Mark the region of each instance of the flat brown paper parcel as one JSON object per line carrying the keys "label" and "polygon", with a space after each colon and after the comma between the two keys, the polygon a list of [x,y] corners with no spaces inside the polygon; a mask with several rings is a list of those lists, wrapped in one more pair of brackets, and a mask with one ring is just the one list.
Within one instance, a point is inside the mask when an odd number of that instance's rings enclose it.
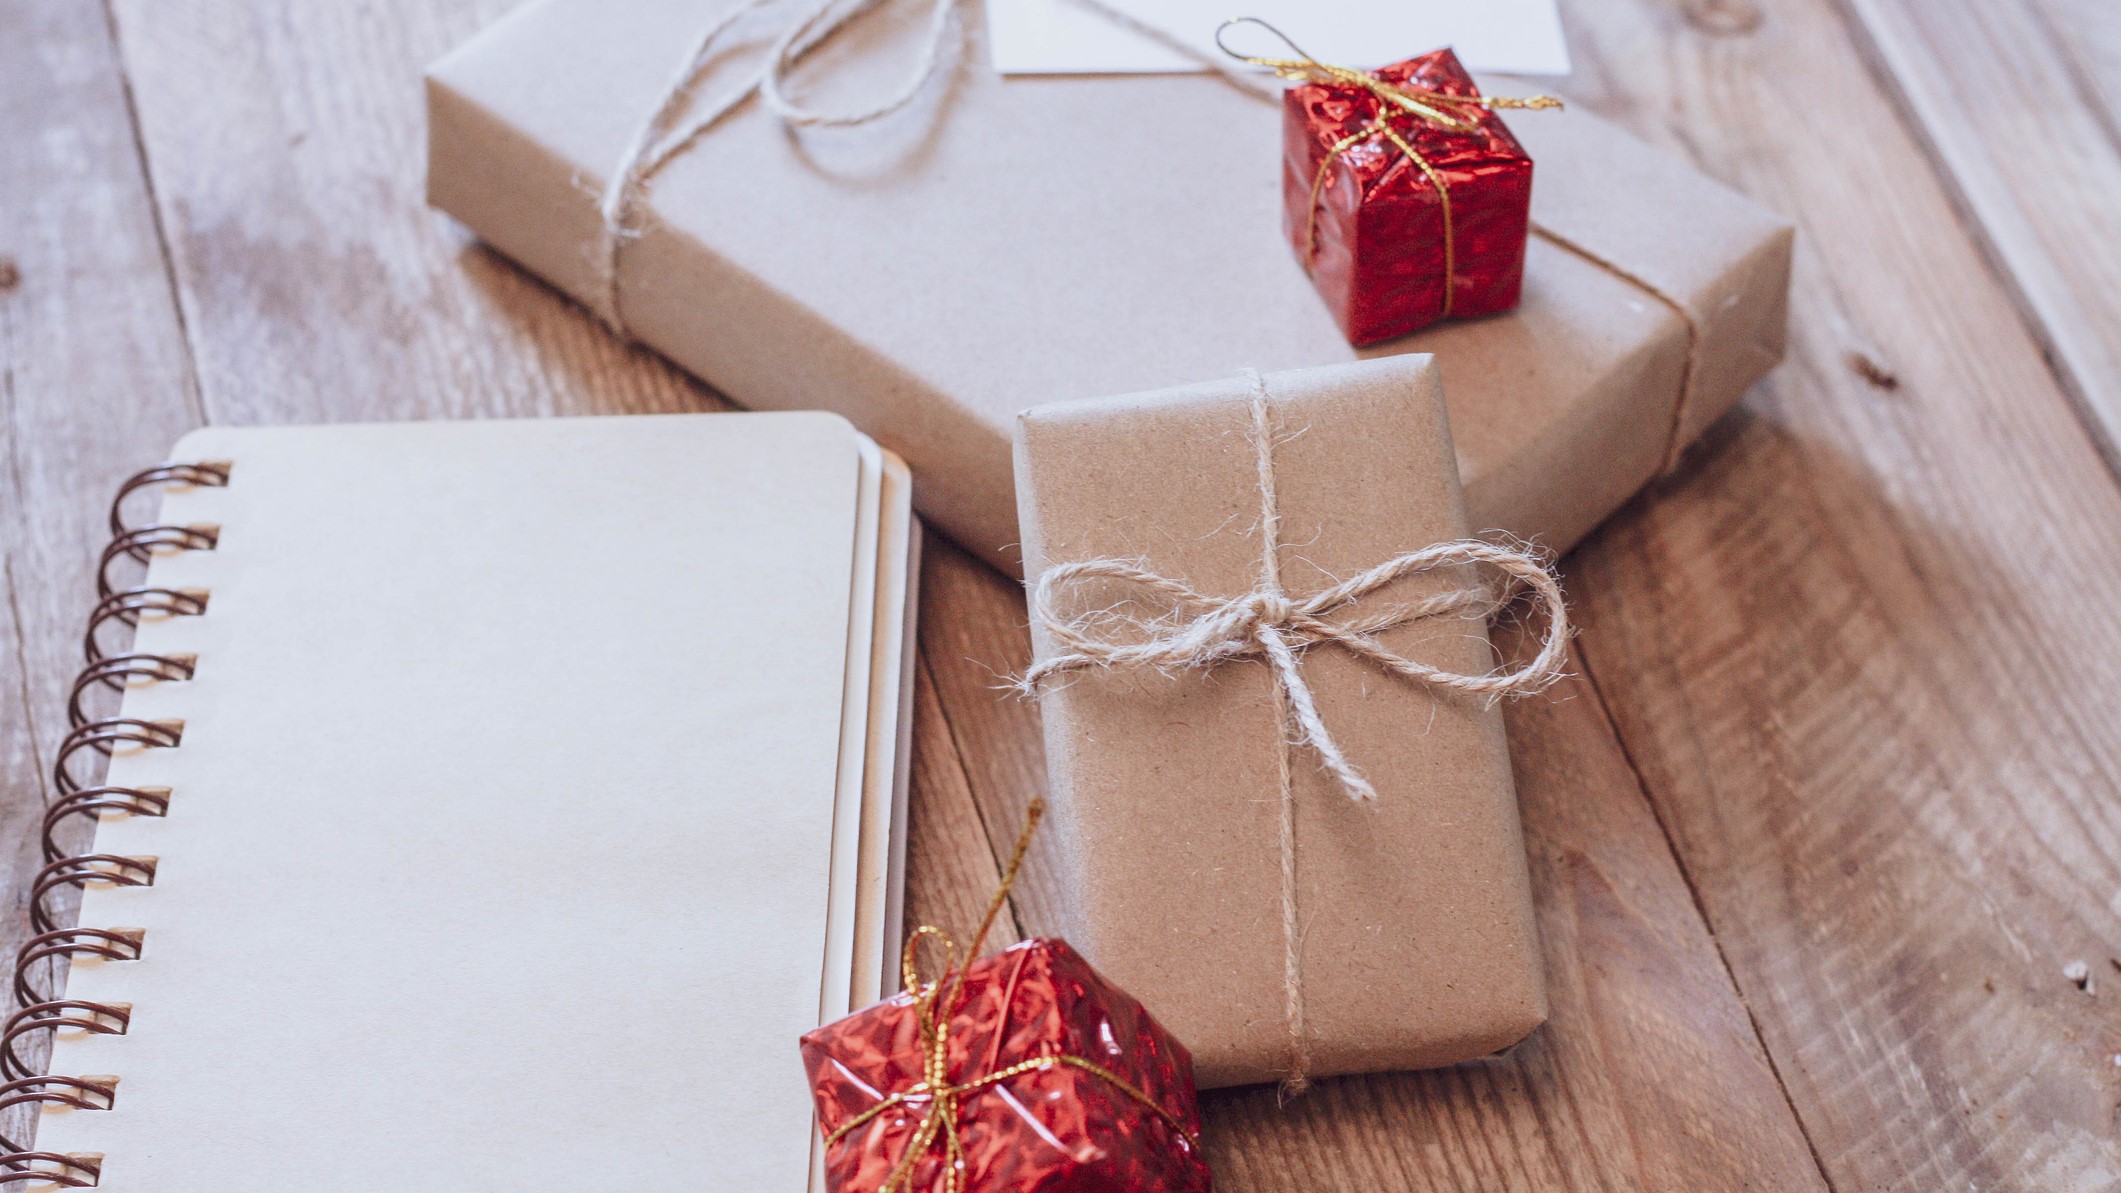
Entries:
{"label": "flat brown paper parcel", "polygon": [[[837,410],[912,464],[920,510],[949,535],[1005,569],[1017,567],[1009,430],[1017,412],[1044,403],[1187,384],[1249,366],[1278,370],[1408,353],[1434,353],[1442,366],[1471,522],[1565,550],[1656,474],[1782,355],[1791,233],[1782,219],[1585,113],[1525,113],[1509,123],[1537,161],[1524,304],[1509,315],[1445,325],[1359,352],[1342,339],[1281,234],[1280,108],[1211,75],[999,78],[987,64],[981,11],[962,8],[965,49],[920,104],[873,126],[793,132],[754,102],[741,106],[653,179],[643,230],[620,254],[621,309],[629,331],[746,407]],[[692,44],[719,11],[691,0],[532,0],[434,65],[429,72],[430,198],[496,248],[588,306],[603,310],[601,191]],[[915,57],[924,5],[898,3],[848,25],[800,68],[805,100],[827,110],[859,107],[890,91]],[[706,93],[757,65],[741,55]]]}
{"label": "flat brown paper parcel", "polygon": [[[1290,754],[1305,1051],[1310,1076],[1446,1065],[1506,1048],[1544,1021],[1547,1004],[1512,776],[1498,707],[1402,680],[1325,643],[1305,652],[1298,664],[1334,739],[1377,790],[1376,800],[1357,804],[1300,748]],[[1054,840],[1066,891],[1063,933],[1107,976],[1142,1000],[1192,1051],[1203,1088],[1281,1079],[1295,1056],[1285,1001],[1278,752],[1287,746],[1268,667],[1239,659],[1203,672],[1092,672],[1041,688]],[[1244,596],[1259,584],[1261,503],[1247,380],[1234,378],[1166,391],[1042,407],[1022,415],[1015,447],[1027,576],[1074,560],[1134,559],[1213,598]],[[1437,373],[1427,357],[1405,356],[1270,375],[1265,380],[1279,424],[1273,447],[1285,591],[1298,599],[1410,550],[1466,536]],[[1456,618],[1384,631],[1383,645],[1417,661],[1471,675],[1494,666],[1483,623]],[[1057,644],[1034,617],[1035,656],[1053,658]],[[1412,579],[1391,590],[1395,601],[1424,595]]]}

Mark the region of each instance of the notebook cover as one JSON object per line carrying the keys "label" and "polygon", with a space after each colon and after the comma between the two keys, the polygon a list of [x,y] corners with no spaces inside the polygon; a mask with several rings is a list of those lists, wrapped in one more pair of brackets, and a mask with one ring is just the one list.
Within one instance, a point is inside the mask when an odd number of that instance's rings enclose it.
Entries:
{"label": "notebook cover", "polygon": [[903,922],[904,873],[909,795],[921,526],[912,513],[910,471],[896,455],[885,450],[883,456],[876,618],[876,648],[870,695],[872,731],[868,739],[853,972],[852,1007],[859,1009],[897,991]]}
{"label": "notebook cover", "polygon": [[171,788],[169,816],[106,822],[97,849],[159,859],[153,888],[88,892],[81,922],[146,930],[141,961],[76,966],[68,995],[134,1005],[128,1035],[60,1040],[53,1071],[120,1075],[114,1110],[46,1114],[40,1147],[106,1155],[101,1188],[138,1191],[559,1187],[593,1171],[599,1184],[636,1189],[793,1188],[803,1182],[811,1108],[790,1043],[817,1018],[847,666],[862,438],[837,417],[791,413],[209,431],[186,437],[176,456],[233,462],[230,486],[172,493],[162,520],[221,527],[217,549],[156,558],[150,583],[211,592],[205,615],[143,623],[137,649],[198,656],[197,678],[130,691],[125,715],[185,723],[181,747],[115,757],[109,781]]}

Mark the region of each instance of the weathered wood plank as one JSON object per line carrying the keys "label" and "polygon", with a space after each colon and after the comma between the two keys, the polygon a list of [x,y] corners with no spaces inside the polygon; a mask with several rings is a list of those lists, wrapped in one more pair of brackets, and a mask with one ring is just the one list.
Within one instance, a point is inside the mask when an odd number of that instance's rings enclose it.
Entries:
{"label": "weathered wood plank", "polygon": [[1842,0],[1866,36],[1865,43],[1946,172],[1974,226],[2016,292],[2054,363],[2100,432],[2110,460],[2121,466],[2121,6],[2082,0]]}
{"label": "weathered wood plank", "polygon": [[[1048,790],[1037,706],[1005,690],[1010,677],[1021,672],[1029,653],[1021,585],[982,564],[954,544],[934,536],[929,541],[922,593],[920,641],[935,688],[936,708],[957,745],[964,778],[978,806],[992,855],[1006,859],[1020,830],[1030,802]],[[1048,832],[1035,838],[1012,899],[1021,929],[1030,934],[1053,930],[1062,893]]]}
{"label": "weathered wood plank", "polygon": [[193,337],[206,410],[214,422],[231,423],[647,412],[716,408],[719,400],[651,355],[626,348],[580,311],[471,241],[462,229],[425,206],[421,67],[513,5],[512,0],[382,6],[243,4],[114,0],[118,27],[139,102],[142,132]]}
{"label": "weathered wood plank", "polygon": [[[41,2],[0,7],[0,428],[5,432],[6,469],[0,478],[0,539],[10,559],[12,604],[23,620],[22,698],[47,732],[78,663],[78,628],[93,601],[90,568],[105,537],[102,513],[119,479],[160,457],[173,438],[198,421],[184,341],[133,136],[125,85],[102,12],[92,5]],[[38,770],[8,770],[0,779],[9,796],[35,797]]]}
{"label": "weathered wood plank", "polygon": [[[0,6],[0,455],[0,767],[0,947],[9,963],[28,929],[25,915],[30,884],[41,863],[36,843],[54,750],[65,728],[62,701],[80,661],[78,635],[95,596],[89,572],[105,536],[101,514],[119,478],[157,458],[197,417],[182,328],[169,286],[145,178],[141,170],[121,67],[99,6],[44,1]],[[17,1110],[5,1123],[10,1137],[21,1138],[28,1120]]]}
{"label": "weathered wood plank", "polygon": [[[923,924],[938,926],[967,945],[1001,878],[949,723],[937,701],[932,673],[924,656],[917,673],[905,914],[907,929]],[[990,946],[1005,947],[1022,938],[1012,907],[1005,907],[989,935]],[[947,560],[923,568],[928,576],[953,564]]]}
{"label": "weathered wood plank", "polygon": [[[1824,1189],[1823,1182],[1648,809],[1589,685],[1573,680],[1552,697],[1514,705],[1508,715],[1554,1009],[1550,1025],[1503,1058],[1443,1071],[1348,1080],[1278,1111],[1270,1090],[1212,1094],[1217,1161],[1231,1188],[1584,1189],[1641,1190]],[[1301,1150],[1276,1144],[1291,1137],[1305,1141]]]}
{"label": "weathered wood plank", "polygon": [[2038,7],[2053,38],[2069,56],[2071,74],[2080,86],[2079,102],[2095,107],[2105,115],[2109,139],[2116,139],[2121,129],[2121,21],[2111,6],[2100,0],[2037,0]]}
{"label": "weathered wood plank", "polygon": [[[1508,714],[1554,1007],[1553,1022],[1504,1058],[1444,1071],[1330,1081],[1283,1107],[1272,1088],[1217,1092],[1206,1097],[1210,1149],[1221,1187],[1229,1189],[1812,1189],[1825,1186],[1595,693],[1578,679],[1549,696],[1512,706]],[[923,632],[939,702],[957,740],[996,848],[1006,848],[1023,803],[1045,783],[1032,708],[995,688],[1029,661],[1021,589],[951,547],[938,543],[926,578]],[[1019,908],[1027,932],[1049,925],[1058,886],[1050,868],[1033,864]]]}
{"label": "weathered wood plank", "polygon": [[2121,1187],[2120,1019],[2062,977],[2078,958],[2107,974],[2121,951],[2121,693],[2121,628],[2110,608],[2121,579],[2121,497],[2009,297],[1956,217],[1948,190],[1827,0],[1685,7],[1646,0],[1581,9],[1572,29],[1579,95],[1793,216],[1800,224],[1790,359],[1682,475],[1634,505],[1575,556],[1587,659],[1836,1189],[2085,1189]]}

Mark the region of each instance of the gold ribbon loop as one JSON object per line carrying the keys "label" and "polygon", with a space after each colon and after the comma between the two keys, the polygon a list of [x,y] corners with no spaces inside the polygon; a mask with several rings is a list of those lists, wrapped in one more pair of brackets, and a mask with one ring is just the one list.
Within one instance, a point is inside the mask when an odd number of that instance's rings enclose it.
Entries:
{"label": "gold ribbon loop", "polygon": [[[1532,110],[1562,108],[1561,99],[1546,95],[1519,97],[1475,95],[1466,96],[1403,83],[1392,83],[1366,71],[1320,62],[1274,25],[1257,17],[1240,17],[1223,22],[1214,34],[1217,47],[1226,55],[1249,64],[1267,68],[1283,79],[1296,82],[1313,82],[1351,87],[1368,91],[1382,101],[1432,123],[1456,131],[1470,131],[1476,126],[1461,113],[1448,110],[1455,107]],[[1231,48],[1224,38],[1231,28],[1246,24],[1257,25],[1282,42],[1295,57],[1283,58],[1249,55]]]}
{"label": "gold ribbon loop", "polygon": [[[1522,97],[1460,95],[1403,83],[1388,82],[1372,73],[1318,61],[1273,24],[1253,16],[1226,20],[1216,29],[1215,44],[1225,55],[1251,65],[1267,68],[1286,81],[1347,87],[1368,92],[1380,102],[1379,115],[1368,125],[1331,145],[1313,177],[1307,218],[1304,264],[1308,272],[1314,265],[1318,250],[1317,221],[1322,192],[1334,163],[1347,151],[1378,136],[1387,140],[1435,188],[1443,227],[1443,296],[1439,317],[1452,315],[1456,273],[1455,221],[1448,182],[1391,122],[1393,110],[1451,132],[1469,133],[1478,129],[1474,109],[1557,109],[1563,106],[1561,99],[1545,95]],[[1248,55],[1231,48],[1224,38],[1231,28],[1246,24],[1257,25],[1281,41],[1295,57],[1287,58]]]}
{"label": "gold ribbon loop", "polygon": [[[1019,1075],[1066,1066],[1094,1075],[1158,1117],[1197,1150],[1200,1140],[1170,1112],[1122,1076],[1085,1058],[1067,1054],[1041,1054],[962,1082],[952,1082],[949,1072],[950,1022],[964,1001],[964,979],[1012,890],[1033,833],[1044,812],[1043,799],[1034,799],[1002,878],[966,954],[960,956],[956,942],[948,933],[933,925],[918,926],[907,938],[900,958],[905,988],[913,993],[916,1017],[924,1047],[922,1079],[907,1089],[894,1092],[833,1130],[824,1140],[828,1148],[892,1108],[926,1102],[926,1110],[904,1154],[876,1193],[898,1193],[909,1188],[914,1170],[940,1139],[945,1151],[944,1193],[961,1193],[966,1164],[958,1123],[961,1099]],[[917,949],[924,938],[940,942],[948,958],[942,974],[932,982],[919,981]]]}

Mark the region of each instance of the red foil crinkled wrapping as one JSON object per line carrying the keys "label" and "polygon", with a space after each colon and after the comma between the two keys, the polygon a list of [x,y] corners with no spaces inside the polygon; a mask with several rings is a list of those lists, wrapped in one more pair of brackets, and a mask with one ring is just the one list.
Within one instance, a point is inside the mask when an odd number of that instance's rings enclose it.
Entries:
{"label": "red foil crinkled wrapping", "polygon": [[[1528,226],[1533,161],[1495,113],[1473,105],[1448,105],[1448,113],[1472,127],[1457,130],[1394,107],[1388,119],[1392,131],[1419,155],[1448,191],[1449,238],[1443,198],[1429,173],[1375,126],[1387,103],[1374,92],[1347,83],[1307,82],[1285,91],[1284,154],[1285,226],[1298,255],[1349,341],[1360,346],[1404,335],[1445,317],[1471,317],[1509,310],[1519,302]],[[1451,50],[1443,49],[1369,72],[1383,82],[1446,95],[1479,96],[1478,87]]]}
{"label": "red foil crinkled wrapping", "polygon": [[[1148,1189],[1170,1193],[1209,1193],[1212,1181],[1198,1142],[1200,1127],[1191,1056],[1135,999],[1105,981],[1064,940],[1035,938],[973,963],[966,970],[962,995],[949,1019],[947,1080],[960,1089],[956,1119],[940,1129],[957,1133],[964,1166],[955,1187],[967,1193],[1082,1193]],[[879,1193],[899,1174],[899,1190],[918,1193],[949,1188],[949,1152],[939,1134],[907,1172],[898,1171],[932,1104],[923,1084],[928,1050],[916,991],[894,997],[804,1035],[801,1047],[826,1144],[827,1187],[833,1193]],[[1023,1069],[998,1081],[985,1079],[1011,1069]],[[874,1114],[895,1093],[901,1100]]]}

